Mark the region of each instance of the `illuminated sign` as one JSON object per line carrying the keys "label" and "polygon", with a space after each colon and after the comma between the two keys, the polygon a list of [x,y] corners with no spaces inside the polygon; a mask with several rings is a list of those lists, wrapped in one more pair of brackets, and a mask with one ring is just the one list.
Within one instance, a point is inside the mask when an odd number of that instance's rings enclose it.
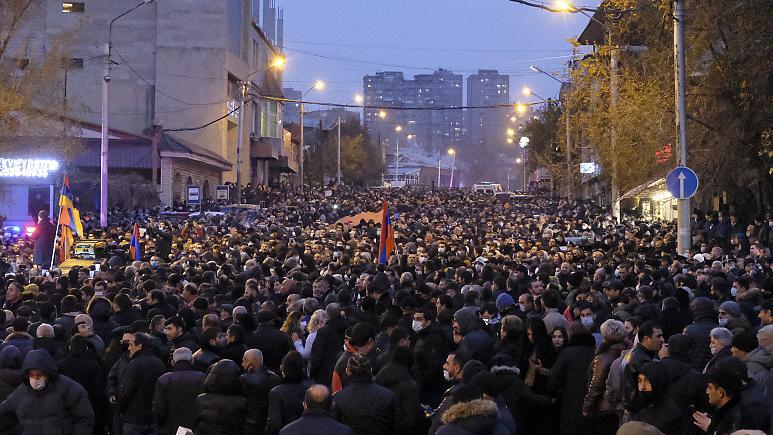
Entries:
{"label": "illuminated sign", "polygon": [[600,171],[598,171],[598,167],[596,163],[580,163],[580,173],[583,174],[595,174]]}
{"label": "illuminated sign", "polygon": [[22,159],[0,158],[0,177],[15,177],[38,178],[45,178],[49,176],[49,173],[59,169],[59,164],[56,160],[34,159]]}

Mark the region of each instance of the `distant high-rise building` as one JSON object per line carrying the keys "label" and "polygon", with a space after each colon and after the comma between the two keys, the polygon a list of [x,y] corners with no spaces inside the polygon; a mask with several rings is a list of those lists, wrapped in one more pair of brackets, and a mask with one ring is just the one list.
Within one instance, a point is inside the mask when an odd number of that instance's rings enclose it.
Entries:
{"label": "distant high-rise building", "polygon": [[[461,141],[463,131],[462,100],[463,94],[462,77],[442,68],[433,73],[416,75],[412,80],[405,78],[402,72],[381,72],[363,77],[363,93],[365,105],[371,107],[364,110],[364,123],[376,140],[380,139],[386,143],[396,143],[398,133],[401,139],[420,145],[428,151],[433,152],[454,146]],[[454,108],[447,110],[425,110],[424,109],[443,107]],[[397,126],[402,127],[400,132],[394,131]]]}
{"label": "distant high-rise building", "polygon": [[[284,110],[284,123],[293,123],[300,124],[300,103],[294,102],[286,102]],[[302,91],[291,88],[283,88],[283,93],[285,97],[290,100],[302,100]]]}
{"label": "distant high-rise building", "polygon": [[[466,109],[465,116],[466,136],[470,145],[474,147],[483,144],[500,144],[507,141],[507,131],[512,113],[508,106],[501,109],[482,108],[476,109]],[[467,106],[483,106],[506,105],[510,104],[509,95],[509,76],[500,74],[495,70],[478,70],[477,74],[470,75],[467,79]]]}

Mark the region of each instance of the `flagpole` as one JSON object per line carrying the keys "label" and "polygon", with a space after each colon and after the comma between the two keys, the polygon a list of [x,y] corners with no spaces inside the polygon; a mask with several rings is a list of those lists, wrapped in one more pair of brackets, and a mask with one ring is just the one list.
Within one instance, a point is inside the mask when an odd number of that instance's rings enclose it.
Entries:
{"label": "flagpole", "polygon": [[[60,192],[60,196],[58,201],[59,205],[59,210],[56,217],[56,225],[55,236],[53,246],[51,264],[49,270],[52,270],[54,266],[56,252],[57,246],[57,242],[56,240],[59,235],[60,226],[59,222],[61,214],[61,190]],[[66,178],[66,173],[64,175]]]}

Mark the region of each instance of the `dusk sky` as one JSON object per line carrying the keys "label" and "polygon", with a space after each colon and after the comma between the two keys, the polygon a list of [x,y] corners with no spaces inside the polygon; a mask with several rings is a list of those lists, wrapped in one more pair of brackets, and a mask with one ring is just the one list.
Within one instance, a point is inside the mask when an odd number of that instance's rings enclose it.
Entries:
{"label": "dusk sky", "polygon": [[[481,69],[496,69],[510,75],[511,100],[527,100],[518,94],[524,85],[530,86],[535,93],[545,98],[557,96],[560,83],[528,69],[533,64],[551,73],[565,74],[567,62],[571,55],[571,47],[567,39],[579,35],[589,19],[581,14],[556,14],[504,0],[281,0],[278,5],[284,8],[285,28],[285,51],[288,61],[284,78],[284,86],[306,90],[317,80],[324,80],[328,86],[321,92],[313,91],[306,99],[342,103],[350,102],[356,93],[362,93],[362,75],[388,70],[404,72],[407,79],[418,73],[430,73],[440,67],[467,76]],[[578,3],[577,6],[596,6],[588,3]]]}

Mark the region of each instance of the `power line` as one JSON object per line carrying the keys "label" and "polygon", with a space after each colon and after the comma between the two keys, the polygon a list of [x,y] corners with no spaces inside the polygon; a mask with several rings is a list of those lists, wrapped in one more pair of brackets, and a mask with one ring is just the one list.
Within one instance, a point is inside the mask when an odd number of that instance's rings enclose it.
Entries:
{"label": "power line", "polygon": [[557,103],[558,100],[550,99],[546,101],[523,103],[506,103],[490,105],[442,106],[398,106],[394,107],[374,105],[364,105],[335,103],[312,101],[306,101],[298,99],[292,99],[250,94],[250,96],[257,99],[288,103],[298,103],[308,105],[345,108],[368,109],[390,111],[398,110],[401,111],[409,110],[424,111],[444,111],[457,110],[480,109],[493,109],[512,108],[517,105],[528,107],[540,105],[548,103]]}
{"label": "power line", "polygon": [[521,53],[561,52],[567,51],[563,49],[523,49],[519,50],[507,49],[474,49],[452,48],[411,47],[387,46],[378,46],[355,44],[333,43],[314,42],[302,41],[285,41],[285,43],[304,45],[339,47],[364,48],[372,49],[389,50],[420,51],[462,52],[499,53]]}
{"label": "power line", "polygon": [[[235,107],[237,108],[232,109],[224,115],[218,118],[203,125],[197,127],[183,128],[167,129],[163,129],[164,132],[192,131],[202,129],[207,127],[221,120],[226,118],[236,112],[240,107]],[[244,104],[251,101],[254,99],[249,100],[245,100]],[[243,104],[240,106],[242,107],[245,105]]]}
{"label": "power line", "polygon": [[190,106],[206,106],[223,103],[222,102],[204,103],[192,103],[179,99],[168,94],[160,90],[152,83],[147,80],[132,67],[121,54],[119,51],[114,48],[113,49],[116,53],[121,59],[123,63],[122,64],[129,68],[134,74],[149,86],[153,87],[154,91],[159,94],[164,96],[174,101]]}

